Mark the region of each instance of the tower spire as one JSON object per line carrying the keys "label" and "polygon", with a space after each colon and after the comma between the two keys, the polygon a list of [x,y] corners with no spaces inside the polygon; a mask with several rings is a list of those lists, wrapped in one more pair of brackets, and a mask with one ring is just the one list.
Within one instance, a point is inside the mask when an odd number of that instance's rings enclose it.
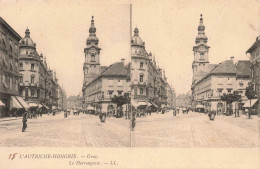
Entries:
{"label": "tower spire", "polygon": [[200,40],[203,40],[203,42],[207,43],[208,37],[206,36],[204,30],[205,32],[205,27],[203,23],[203,16],[204,15],[200,14],[200,22],[198,28],[198,36],[197,36],[195,41],[196,43],[196,44],[200,42]]}
{"label": "tower spire", "polygon": [[89,36],[87,40],[87,45],[90,45],[92,41],[93,42],[94,42],[95,45],[97,45],[99,41],[99,40],[96,36],[96,28],[94,24],[94,16],[92,16],[91,19],[91,25],[89,29]]}

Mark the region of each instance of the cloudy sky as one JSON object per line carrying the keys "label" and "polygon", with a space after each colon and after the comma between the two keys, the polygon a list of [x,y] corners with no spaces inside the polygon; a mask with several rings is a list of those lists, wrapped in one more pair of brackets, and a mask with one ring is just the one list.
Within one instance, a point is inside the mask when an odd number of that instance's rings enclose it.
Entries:
{"label": "cloudy sky", "polygon": [[[218,63],[229,58],[234,55],[236,61],[248,59],[245,52],[255,40],[256,36],[260,34],[259,17],[259,2],[255,0],[212,0],[208,1],[194,0],[164,0],[166,1],[146,0],[143,1],[137,0],[133,1],[132,23],[133,29],[137,26],[139,29],[139,34],[145,43],[147,51],[153,53],[160,66],[165,69],[168,80],[173,86],[178,94],[185,93],[190,90],[192,75],[191,65],[193,60],[193,56],[192,47],[194,46],[199,22],[200,14],[203,14],[204,24],[206,28],[205,32],[209,39],[207,44],[211,46],[209,54],[210,63]],[[84,47],[86,47],[86,41],[90,24],[91,16],[94,15],[95,23],[97,30],[97,36],[100,41],[99,45],[102,49],[101,54],[101,65],[109,65],[124,58],[129,62],[130,40],[129,36],[130,29],[129,25],[130,17],[128,1],[120,1],[120,5],[117,1],[94,1],[80,0],[76,1],[62,0],[26,0],[21,1],[9,0],[0,0],[0,16],[4,19],[23,37],[26,27],[30,28],[31,37],[37,45],[37,51],[43,53],[47,58],[48,65],[52,68],[56,70],[59,82],[65,89],[68,95],[74,95],[81,92],[83,77]]]}

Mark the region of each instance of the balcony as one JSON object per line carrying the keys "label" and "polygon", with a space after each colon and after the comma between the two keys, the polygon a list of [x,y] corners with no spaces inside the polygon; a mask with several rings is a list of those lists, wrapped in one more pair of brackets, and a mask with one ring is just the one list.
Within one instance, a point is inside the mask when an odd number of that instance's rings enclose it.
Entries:
{"label": "balcony", "polygon": [[136,95],[135,94],[134,99],[147,99],[149,98],[145,95]]}

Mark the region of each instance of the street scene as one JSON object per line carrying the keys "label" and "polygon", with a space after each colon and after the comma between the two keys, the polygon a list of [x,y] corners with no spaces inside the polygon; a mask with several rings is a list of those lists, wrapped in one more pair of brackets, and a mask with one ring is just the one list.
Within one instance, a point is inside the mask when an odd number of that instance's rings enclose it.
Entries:
{"label": "street scene", "polygon": [[[31,8],[37,8],[40,4],[29,1],[25,3],[2,3],[3,7],[0,13],[0,147],[165,147],[188,148],[252,148],[259,147],[260,87],[260,44],[258,8],[233,1],[215,4],[214,9],[209,2],[187,4],[174,1],[165,3],[137,4],[108,4],[101,7],[99,3],[78,2],[73,5],[57,1],[49,2],[39,2],[43,7],[36,13],[31,13]],[[240,16],[234,18],[234,24],[229,22],[239,8]],[[55,9],[61,5],[61,12]],[[8,15],[9,10],[13,12],[12,16]],[[218,16],[220,8],[223,15]]]}

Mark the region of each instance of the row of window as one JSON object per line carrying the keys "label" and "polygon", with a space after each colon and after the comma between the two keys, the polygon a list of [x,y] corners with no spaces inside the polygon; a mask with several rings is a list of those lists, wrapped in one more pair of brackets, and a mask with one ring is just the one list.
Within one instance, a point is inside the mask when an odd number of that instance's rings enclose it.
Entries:
{"label": "row of window", "polygon": [[[19,49],[17,44],[13,44],[12,40],[10,38],[9,41],[9,52],[11,53],[16,52],[17,54]],[[5,46],[3,47],[7,47],[6,39],[7,39],[5,34],[4,34],[0,32],[0,45]]]}
{"label": "row of window", "polygon": [[[109,86],[114,86],[114,79],[109,79]],[[117,84],[118,86],[122,86],[122,80],[117,80]]]}
{"label": "row of window", "polygon": [[0,85],[0,87],[2,83],[4,87],[8,89],[18,91],[18,82],[15,78],[11,77],[7,77],[4,75],[1,76],[0,74],[0,83],[1,81]]}
{"label": "row of window", "polygon": [[[31,65],[31,70],[35,70],[35,64],[33,62]],[[24,69],[23,68],[23,63],[19,63],[20,70]]]}
{"label": "row of window", "polygon": [[[36,83],[35,82],[35,76],[33,75],[31,75],[30,82],[32,84]],[[19,83],[23,83],[24,79],[23,81],[23,76],[21,74],[19,77]]]}

